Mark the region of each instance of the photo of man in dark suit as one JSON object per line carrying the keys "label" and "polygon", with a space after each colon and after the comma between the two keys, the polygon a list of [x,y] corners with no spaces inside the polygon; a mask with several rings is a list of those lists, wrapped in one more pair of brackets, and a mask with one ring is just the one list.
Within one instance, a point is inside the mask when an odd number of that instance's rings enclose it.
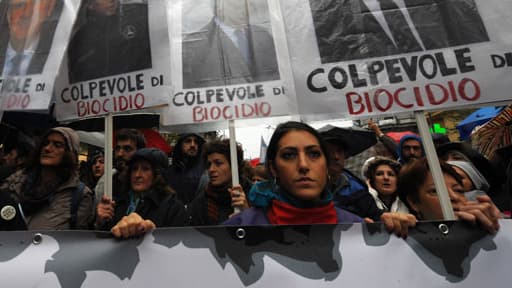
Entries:
{"label": "photo of man in dark suit", "polygon": [[[251,11],[248,1],[240,0],[214,0],[213,8],[214,16],[206,25],[197,31],[183,35],[182,42],[183,80],[183,89],[229,85],[277,80],[280,78],[273,38],[269,32],[268,28],[250,23]],[[266,0],[261,0],[256,3],[268,12]],[[187,15],[182,15],[183,21],[187,21]]]}
{"label": "photo of man in dark suit", "polygon": [[9,0],[0,2],[0,17],[1,21],[0,34],[0,64],[2,77],[30,75],[42,73],[45,64],[51,47],[56,27],[58,23],[62,8],[62,0]]}
{"label": "photo of man in dark suit", "polygon": [[392,55],[397,54],[429,50],[490,41],[474,0],[336,0],[309,0],[312,13],[316,36],[322,63],[327,63]]}
{"label": "photo of man in dark suit", "polygon": [[68,74],[70,83],[79,82],[151,68],[152,63],[148,19],[148,5],[146,0],[133,0],[129,1],[111,0],[84,0],[80,9],[79,14],[68,49]]}

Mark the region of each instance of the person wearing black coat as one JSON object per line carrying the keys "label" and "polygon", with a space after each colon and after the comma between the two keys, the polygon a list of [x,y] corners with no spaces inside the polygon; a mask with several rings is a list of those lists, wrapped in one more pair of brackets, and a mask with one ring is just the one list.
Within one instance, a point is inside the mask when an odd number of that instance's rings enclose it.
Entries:
{"label": "person wearing black coat", "polygon": [[[240,145],[237,145],[237,159],[231,159],[229,139],[208,142],[205,146],[203,152],[203,158],[209,177],[209,181],[206,187],[200,187],[196,198],[186,207],[189,214],[190,225],[196,226],[213,225],[219,225],[235,214],[250,207],[245,193],[251,189],[251,183],[242,172],[243,151]],[[232,173],[231,168],[232,163],[238,163],[239,185],[233,185]]]}
{"label": "person wearing black coat", "polygon": [[[155,148],[142,148],[137,151],[129,162],[128,167],[127,179],[124,181],[129,183],[126,193],[122,193],[121,197],[114,201],[104,195],[97,207],[97,217],[96,224],[98,229],[103,230],[111,229],[112,233],[117,237],[130,237],[147,231],[156,227],[185,226],[187,218],[183,204],[176,199],[176,195],[172,189],[167,184],[161,172],[166,168],[168,161],[166,155],[161,151]],[[142,219],[141,224],[135,227],[129,225],[130,219]]]}

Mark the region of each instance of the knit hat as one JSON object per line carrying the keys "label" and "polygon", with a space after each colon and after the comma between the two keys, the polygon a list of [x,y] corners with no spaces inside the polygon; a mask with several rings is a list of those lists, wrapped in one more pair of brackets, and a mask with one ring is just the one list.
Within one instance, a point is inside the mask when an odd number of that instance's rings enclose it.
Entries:
{"label": "knit hat", "polygon": [[65,139],[68,150],[71,151],[77,155],[79,154],[80,148],[80,140],[78,135],[73,129],[66,127],[56,127],[49,129],[50,130],[46,133],[46,137],[47,136],[53,132],[56,132],[62,135]]}
{"label": "knit hat", "polygon": [[422,141],[421,139],[418,135],[414,134],[407,134],[401,137],[401,138],[396,152],[398,156],[398,162],[402,164],[404,164],[403,154],[402,147],[404,143],[405,142],[409,140],[415,140],[419,142],[420,142],[422,153],[423,157],[425,154],[425,153]]}
{"label": "knit hat", "polygon": [[158,168],[164,168],[164,169],[168,167],[168,158],[164,152],[156,148],[150,147],[152,148],[144,148],[137,150],[130,160],[129,162],[129,166],[131,166],[138,160],[145,160],[151,163],[152,166]]}
{"label": "knit hat", "polygon": [[459,161],[447,161],[446,163],[459,168],[465,172],[471,180],[476,190],[482,190],[486,192],[488,192],[490,186],[486,179],[485,178],[475,167],[471,162]]}

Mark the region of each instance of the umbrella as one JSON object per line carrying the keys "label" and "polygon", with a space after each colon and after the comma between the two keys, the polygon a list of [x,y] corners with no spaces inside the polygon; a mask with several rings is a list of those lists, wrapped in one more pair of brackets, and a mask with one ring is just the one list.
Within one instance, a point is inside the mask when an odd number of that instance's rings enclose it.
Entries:
{"label": "umbrella", "polygon": [[489,159],[493,158],[495,150],[506,147],[512,144],[512,105],[509,105],[491,120],[482,126],[471,135],[474,144],[479,147],[477,149]]}
{"label": "umbrella", "polygon": [[256,167],[259,163],[260,165],[260,158],[253,158],[255,159],[251,159],[249,162],[251,166],[252,167]]}
{"label": "umbrella", "polygon": [[104,133],[100,132],[90,132],[79,130],[75,132],[79,135],[80,141],[80,142],[84,143],[98,147],[104,147],[105,143],[105,138]]}
{"label": "umbrella", "polygon": [[[168,155],[172,150],[171,146],[167,142],[158,131],[148,128],[143,129],[138,129],[144,136],[146,143],[146,147],[152,147],[157,148],[161,150]],[[100,132],[90,132],[78,130],[76,131],[80,138],[80,141],[87,144],[100,147],[104,147],[105,143],[105,138],[104,133]]]}
{"label": "umbrella", "polygon": [[503,108],[501,107],[482,107],[471,114],[459,123],[456,127],[459,132],[460,138],[461,140],[465,140],[469,138],[473,129],[479,125],[485,124],[487,122],[497,115]]}
{"label": "umbrella", "polygon": [[390,137],[397,143],[399,143],[401,138],[406,135],[416,135],[417,137],[417,134],[411,131],[402,131],[398,132],[387,132],[386,135]]}
{"label": "umbrella", "polygon": [[145,129],[137,129],[143,133],[146,141],[146,147],[153,147],[161,150],[168,155],[169,155],[172,150],[172,149],[168,142],[162,136],[159,132],[153,129],[143,128]]}
{"label": "umbrella", "polygon": [[326,140],[335,140],[344,147],[345,157],[347,158],[358,154],[369,148],[377,143],[376,136],[374,132],[369,130],[357,127],[353,127],[343,128],[331,125],[326,125],[318,130],[322,136]]}

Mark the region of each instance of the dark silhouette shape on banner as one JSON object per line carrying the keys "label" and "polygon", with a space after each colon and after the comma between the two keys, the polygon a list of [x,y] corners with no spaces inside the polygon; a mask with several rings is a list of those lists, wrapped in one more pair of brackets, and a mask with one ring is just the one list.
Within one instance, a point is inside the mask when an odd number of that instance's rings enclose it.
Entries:
{"label": "dark silhouette shape on banner", "polygon": [[[468,276],[471,266],[471,262],[482,249],[487,251],[497,249],[496,245],[493,240],[494,235],[490,235],[485,230],[477,228],[465,222],[452,221],[450,222],[421,222],[413,229],[409,230],[409,235],[406,242],[426,265],[434,272],[444,277],[449,281],[453,283],[459,282],[463,280]],[[370,246],[383,246],[387,244],[392,234],[388,233],[380,223],[366,224],[363,233],[366,244]]]}
{"label": "dark silhouette shape on banner", "polygon": [[392,55],[397,54],[429,50],[490,41],[474,0],[325,0],[309,0],[322,64],[328,63]]}
{"label": "dark silhouette shape on banner", "polygon": [[[80,288],[86,278],[86,271],[102,270],[111,272],[120,279],[131,278],[136,268],[140,262],[139,252],[137,248],[143,240],[143,238],[137,238],[121,241],[112,238],[110,232],[85,233],[79,237],[66,233],[61,233],[57,231],[45,232],[45,233],[59,240],[59,249],[56,253],[52,255],[52,259],[47,261],[45,267],[45,272],[54,272],[59,280],[61,287]],[[94,249],[95,253],[91,253],[83,249],[84,243],[88,243],[87,247]],[[73,265],[69,265],[68,259],[80,259],[79,261],[75,261]],[[109,238],[99,242],[98,238]]]}

